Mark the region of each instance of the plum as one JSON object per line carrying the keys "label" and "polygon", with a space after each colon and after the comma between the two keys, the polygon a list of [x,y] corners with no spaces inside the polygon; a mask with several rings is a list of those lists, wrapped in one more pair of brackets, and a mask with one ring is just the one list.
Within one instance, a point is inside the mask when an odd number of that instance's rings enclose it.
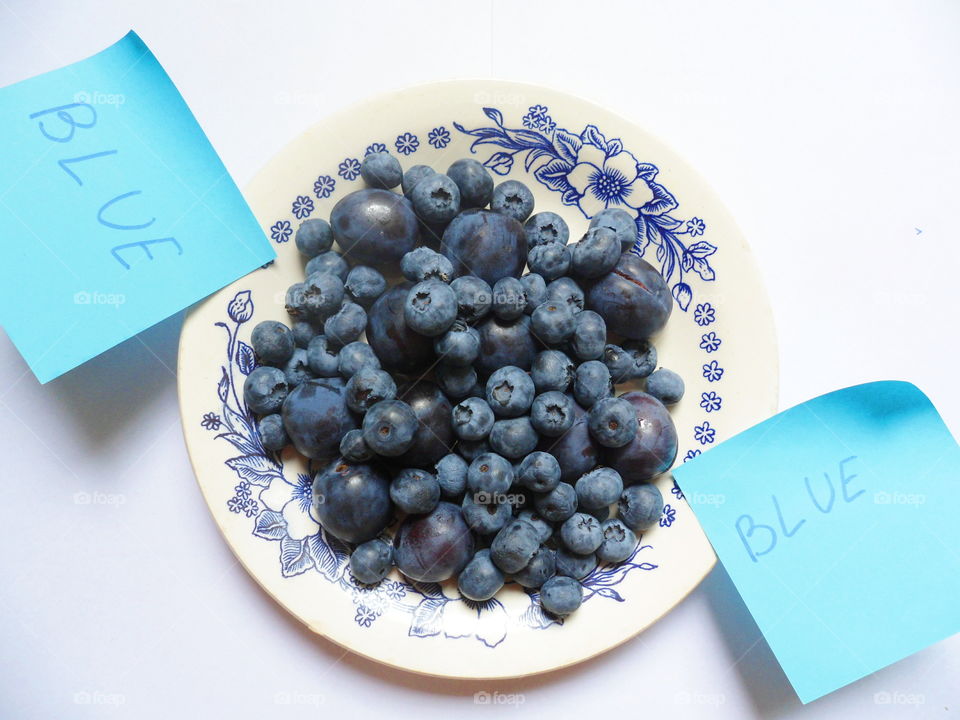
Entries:
{"label": "plum", "polygon": [[638,340],[647,338],[662,329],[670,316],[673,305],[673,298],[659,271],[642,259],[632,253],[622,253],[613,271],[599,279],[587,290],[586,297],[587,306],[603,318],[608,329],[626,338]]}
{"label": "plum", "polygon": [[379,297],[371,308],[368,316],[367,339],[385,369],[406,374],[424,370],[434,359],[433,339],[415,332],[407,326],[404,317],[404,306],[411,283],[401,283]]}
{"label": "plum", "polygon": [[574,425],[559,438],[542,437],[537,449],[550,454],[556,458],[561,468],[561,482],[573,484],[582,475],[594,469],[599,461],[601,448],[590,435],[588,427],[588,413],[577,403],[573,401],[575,416]]}
{"label": "plum", "polygon": [[373,539],[385,529],[391,520],[392,506],[389,493],[390,478],[379,466],[371,464],[354,464],[340,457],[316,474],[312,488],[312,506],[315,515],[325,530],[343,541],[354,543],[360,543]]}
{"label": "plum", "polygon": [[502,214],[482,209],[471,209],[462,212],[453,219],[443,233],[441,251],[454,265],[456,276],[476,275],[491,285],[503,277],[519,277],[526,263],[528,246],[523,227],[517,220]]}
{"label": "plum", "polygon": [[298,451],[307,457],[325,459],[337,454],[341,437],[349,431],[358,427],[356,417],[349,411],[346,401],[346,381],[338,377],[306,380],[291,391],[283,403],[282,412],[284,427],[291,441]]}
{"label": "plum", "polygon": [[624,393],[620,398],[629,402],[635,408],[638,422],[638,430],[634,439],[628,445],[614,449],[607,449],[605,453],[606,462],[621,474],[625,486],[647,481],[670,468],[676,456],[678,443],[677,433],[672,418],[664,405],[652,396],[640,391]]}
{"label": "plum", "polygon": [[385,189],[367,188],[352,192],[342,198],[334,207],[331,214],[331,224],[336,242],[351,263],[383,268],[397,264],[404,254],[414,249],[419,239],[418,223],[410,201],[398,194]]}
{"label": "plum", "polygon": [[514,321],[503,321],[492,316],[477,326],[481,341],[480,354],[473,365],[481,375],[488,376],[501,367],[512,365],[528,371],[531,367],[538,351],[537,345],[530,331],[530,317],[524,316]]}
{"label": "plum", "polygon": [[397,397],[402,398],[413,410],[419,422],[412,446],[402,455],[394,460],[403,466],[431,469],[434,464],[450,452],[455,442],[452,426],[452,408],[450,402],[435,383],[427,380],[420,380],[415,383],[404,384],[399,387]]}
{"label": "plum", "polygon": [[432,512],[426,515],[408,516],[400,526],[395,541],[396,552],[395,557],[396,565],[403,574],[412,580],[422,582],[440,582],[458,574],[467,564],[474,555],[474,542],[473,537],[463,518],[459,507],[448,502],[440,502]]}

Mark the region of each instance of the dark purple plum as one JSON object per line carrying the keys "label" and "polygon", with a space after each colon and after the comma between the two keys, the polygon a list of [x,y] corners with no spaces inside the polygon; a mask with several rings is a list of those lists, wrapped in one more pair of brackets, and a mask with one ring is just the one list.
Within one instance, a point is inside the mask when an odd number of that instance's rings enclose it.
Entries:
{"label": "dark purple plum", "polygon": [[480,337],[480,354],[473,365],[483,377],[491,374],[496,370],[509,364],[529,371],[538,352],[537,345],[530,331],[530,317],[524,316],[514,321],[503,321],[491,316],[477,326]]}
{"label": "dark purple plum", "polygon": [[390,522],[392,514],[392,505],[389,494],[390,479],[388,475],[376,465],[352,463],[342,458],[335,460],[317,474],[312,487],[312,502],[314,513],[325,530],[342,540],[352,543],[361,543],[374,538],[382,532]]}
{"label": "dark purple plum", "polygon": [[673,298],[659,271],[642,259],[630,252],[622,254],[613,270],[595,282],[586,293],[587,306],[603,318],[609,330],[627,338],[638,340],[647,338],[662,329],[670,316],[673,305]]}
{"label": "dark purple plum", "polygon": [[448,502],[440,502],[432,512],[426,515],[408,516],[400,527],[395,540],[396,554],[396,565],[403,574],[412,580],[420,582],[441,582],[457,574],[467,565],[474,553],[473,537],[463,518],[459,507]]}
{"label": "dark purple plum", "polygon": [[647,481],[670,468],[676,456],[678,443],[677,433],[672,418],[664,405],[651,395],[638,391],[634,391],[619,396],[635,407],[638,423],[638,431],[634,439],[624,447],[606,450],[605,457],[607,464],[619,472],[626,486]]}
{"label": "dark purple plum", "polygon": [[338,454],[340,440],[348,431],[358,427],[357,420],[347,407],[345,388],[347,382],[340,378],[318,378],[305,381],[289,393],[282,406],[282,414],[284,427],[292,443],[300,453],[310,458],[326,459]]}
{"label": "dark purple plum", "polygon": [[394,460],[402,466],[429,469],[440,459],[451,452],[455,439],[452,427],[452,405],[436,384],[427,380],[420,380],[415,383],[409,383],[399,386],[397,395],[413,409],[419,423],[411,448]]}
{"label": "dark purple plum", "polygon": [[379,297],[368,313],[367,340],[377,355],[384,369],[401,373],[412,373],[425,370],[434,360],[433,339],[416,333],[406,325],[404,318],[404,306],[411,283],[401,283]]}
{"label": "dark purple plum", "polygon": [[454,265],[456,276],[474,274],[492,285],[504,277],[519,277],[526,263],[528,246],[523,226],[514,219],[503,214],[481,209],[470,209],[462,212],[453,219],[444,231],[441,251]]}
{"label": "dark purple plum", "polygon": [[549,453],[556,458],[561,468],[561,482],[573,484],[582,475],[594,469],[599,462],[601,448],[590,435],[588,427],[588,412],[574,401],[575,418],[573,426],[559,438],[543,437],[538,445],[537,450]]}
{"label": "dark purple plum", "polygon": [[353,264],[369,265],[380,268],[392,266],[399,262],[403,255],[415,247],[419,239],[418,222],[410,202],[403,196],[388,190],[368,188],[355,191],[343,197],[334,207],[331,214],[331,224],[336,242],[347,259]]}

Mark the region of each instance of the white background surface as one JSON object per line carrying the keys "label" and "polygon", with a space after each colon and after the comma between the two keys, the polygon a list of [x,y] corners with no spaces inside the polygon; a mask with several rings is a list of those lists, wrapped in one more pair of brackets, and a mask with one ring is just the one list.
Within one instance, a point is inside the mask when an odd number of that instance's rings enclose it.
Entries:
{"label": "white background surface", "polygon": [[[911,379],[932,397],[956,436],[960,434],[960,390],[956,384],[958,237],[953,225],[960,186],[960,4],[953,2],[692,3],[688,2],[372,2],[355,3],[115,2],[0,0],[0,87],[85,57],[136,29],[168,70],[241,187],[284,144],[327,112],[374,93],[412,83],[463,76],[492,76],[546,84],[600,102],[646,126],[694,162],[730,207],[756,251],[774,310],[780,342],[782,408],[848,384],[878,379]],[[323,716],[470,717],[493,711],[474,702],[474,692],[501,693],[529,718],[603,715],[737,718],[950,717],[960,708],[960,635],[803,708],[721,567],[667,618],[631,643],[580,667],[517,682],[450,682],[412,676],[357,658],[302,628],[273,604],[237,564],[215,529],[193,479],[180,434],[174,372],[180,318],[172,319],[41,388],[5,336],[0,333],[0,430],[4,490],[0,518],[0,718],[101,717],[310,717]],[[78,505],[75,493],[101,493],[102,502]]]}

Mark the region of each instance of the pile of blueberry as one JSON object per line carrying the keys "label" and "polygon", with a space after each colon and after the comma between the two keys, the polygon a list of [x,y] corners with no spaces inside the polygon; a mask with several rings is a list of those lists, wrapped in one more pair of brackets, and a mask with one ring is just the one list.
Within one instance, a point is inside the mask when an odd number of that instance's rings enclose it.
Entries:
{"label": "pile of blueberry", "polygon": [[[296,233],[296,245],[307,259],[305,280],[290,287],[285,298],[291,325],[266,320],[254,327],[251,343],[259,364],[245,380],[244,401],[257,416],[263,447],[276,452],[291,444],[314,464],[313,510],[325,530],[351,546],[350,570],[360,583],[379,583],[395,565],[412,582],[440,582],[456,577],[461,595],[476,603],[492,598],[509,578],[539,595],[543,609],[557,616],[569,614],[582,603],[582,580],[601,563],[619,563],[634,553],[638,535],[659,520],[664,500],[651,480],[669,469],[677,453],[677,433],[665,406],[681,399],[684,382],[671,370],[657,368],[657,352],[647,339],[665,326],[672,309],[672,296],[657,270],[631,252],[637,237],[633,218],[620,208],[595,214],[583,239],[570,245],[566,221],[553,212],[535,213],[532,192],[513,179],[496,185],[485,167],[473,159],[456,160],[443,175],[422,164],[406,170],[387,152],[366,156],[361,171],[367,186],[344,197],[333,208],[330,220],[306,220]],[[615,395],[615,385],[640,380],[646,389]],[[392,284],[386,278],[399,267],[403,277]]]}

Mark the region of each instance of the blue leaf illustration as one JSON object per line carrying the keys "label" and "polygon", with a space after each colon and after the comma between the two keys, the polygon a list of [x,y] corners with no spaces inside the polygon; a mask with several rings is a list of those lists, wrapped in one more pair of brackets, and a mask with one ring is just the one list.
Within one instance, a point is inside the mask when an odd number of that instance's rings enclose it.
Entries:
{"label": "blue leaf illustration", "polygon": [[687,311],[692,297],[692,289],[686,283],[678,282],[673,287],[672,293],[677,303],[683,311]]}
{"label": "blue leaf illustration", "polygon": [[623,146],[622,142],[619,138],[615,138],[608,141],[607,146],[607,151],[610,156],[618,154],[623,150]]}
{"label": "blue leaf illustration", "polygon": [[657,224],[661,229],[670,231],[675,230],[682,224],[682,221],[674,218],[668,215],[661,215],[659,216],[654,216],[650,219]]}
{"label": "blue leaf illustration", "polygon": [[555,133],[553,143],[558,155],[572,166],[576,164],[578,153],[583,144],[580,138],[562,129],[558,129]]}
{"label": "blue leaf illustration", "polygon": [[280,552],[281,572],[284,577],[290,577],[298,575],[310,569],[313,565],[313,561],[306,548],[306,543],[301,540],[294,540],[288,536],[284,536],[280,542]]}
{"label": "blue leaf illustration", "polygon": [[538,600],[539,595],[532,595],[530,605],[520,617],[520,622],[534,629],[544,629],[552,625],[562,625],[562,620],[559,620],[547,614],[543,609]]}
{"label": "blue leaf illustration", "polygon": [[306,543],[307,549],[313,560],[314,567],[331,582],[337,580],[341,564],[345,557],[343,553],[329,544],[328,537],[322,529],[320,532],[307,538]]}
{"label": "blue leaf illustration", "polygon": [[717,247],[705,241],[699,241],[687,247],[687,251],[692,257],[699,258],[704,258],[716,253]]}
{"label": "blue leaf illustration", "polygon": [[258,486],[266,487],[275,479],[283,480],[282,476],[275,464],[264,456],[256,455],[245,455],[226,460],[225,464],[235,471],[240,478]]}
{"label": "blue leaf illustration", "polygon": [[612,599],[618,602],[623,602],[624,599],[617,591],[610,587],[602,587],[596,591],[596,594],[609,599]]}
{"label": "blue leaf illustration", "polygon": [[659,565],[647,562],[643,562],[645,563],[640,563],[635,565],[636,569],[647,570],[652,570],[656,569]]}
{"label": "blue leaf illustration", "polygon": [[586,126],[586,127],[581,135],[582,140],[586,143],[592,144],[607,152],[607,143],[606,139],[596,126],[591,124]]}
{"label": "blue leaf illustration", "polygon": [[287,526],[282,514],[265,508],[257,518],[253,532],[254,535],[268,540],[281,540],[286,534]]}
{"label": "blue leaf illustration", "polygon": [[543,165],[534,172],[535,177],[550,188],[556,191],[562,191],[570,187],[567,178],[572,167],[563,160],[557,159]]}
{"label": "blue leaf illustration", "polygon": [[225,402],[229,386],[229,378],[225,367],[222,367],[222,376],[218,384],[217,392],[221,402]]}
{"label": "blue leaf illustration", "polygon": [[483,110],[484,114],[496,123],[497,125],[502,126],[503,124],[503,117],[501,112],[495,108],[489,107],[485,107]]}
{"label": "blue leaf illustration", "polygon": [[671,193],[663,186],[655,182],[649,182],[648,184],[654,195],[654,199],[650,201],[643,206],[643,212],[648,215],[655,216],[667,213],[675,209],[678,205],[677,201]]}
{"label": "blue leaf illustration", "polygon": [[692,268],[704,281],[711,281],[715,279],[715,273],[712,267],[710,266],[709,261],[704,258],[694,258]]}
{"label": "blue leaf illustration", "polygon": [[446,598],[424,598],[413,611],[408,636],[425,637],[435,636],[441,633],[442,629],[443,612],[447,602]]}
{"label": "blue leaf illustration", "polygon": [[483,164],[498,175],[507,175],[512,168],[513,162],[513,156],[508,153],[502,152],[496,152]]}
{"label": "blue leaf illustration", "polygon": [[256,362],[253,350],[249,345],[242,341],[238,340],[236,360],[239,368],[244,375],[249,375],[256,366]]}

